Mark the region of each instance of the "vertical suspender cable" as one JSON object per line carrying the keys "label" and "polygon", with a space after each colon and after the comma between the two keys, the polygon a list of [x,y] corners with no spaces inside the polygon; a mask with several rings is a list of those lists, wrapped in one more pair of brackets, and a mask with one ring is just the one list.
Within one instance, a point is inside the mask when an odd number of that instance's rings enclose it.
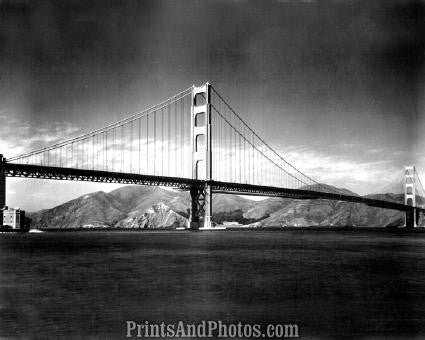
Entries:
{"label": "vertical suspender cable", "polygon": [[133,119],[130,124],[130,156],[130,167],[129,172],[132,173],[133,173],[133,168],[132,164],[133,164],[132,158],[133,152],[132,153],[133,145]]}
{"label": "vertical suspender cable", "polygon": [[242,171],[241,164],[241,159],[240,134],[240,123],[238,117],[237,119],[237,131],[236,135],[237,145],[238,159],[237,157],[238,173],[238,183],[241,183],[241,169]]}
{"label": "vertical suspender cable", "polygon": [[161,173],[162,177],[164,175],[163,171],[164,155],[163,157],[164,145],[164,113],[163,109],[164,109],[162,106],[161,111]]}
{"label": "vertical suspender cable", "polygon": [[96,168],[100,169],[99,164],[99,134],[97,134],[96,137]]}
{"label": "vertical suspender cable", "polygon": [[181,177],[184,177],[184,140],[183,142],[184,134],[184,99],[181,99]]}
{"label": "vertical suspender cable", "polygon": [[175,141],[174,150],[175,148],[174,156],[175,160],[174,161],[175,173],[177,176],[177,101],[175,101],[174,106],[174,118],[175,135],[174,137]]}
{"label": "vertical suspender cable", "polygon": [[113,150],[112,167],[113,171],[116,171],[116,127],[114,127],[113,130]]}
{"label": "vertical suspender cable", "polygon": [[141,174],[141,117],[139,117],[138,122],[138,173]]}
{"label": "vertical suspender cable", "polygon": [[108,130],[106,130],[105,133],[105,162],[106,171],[108,171]]}
{"label": "vertical suspender cable", "polygon": [[121,164],[121,172],[125,172],[124,167],[124,146],[125,148],[124,139],[124,124],[122,124],[121,127]]}
{"label": "vertical suspender cable", "polygon": [[244,171],[244,182],[247,183],[246,180],[246,165],[247,167],[246,160],[246,134],[245,127],[246,129],[244,122],[243,125],[243,139],[244,149],[243,153]]}
{"label": "vertical suspender cable", "polygon": [[154,152],[153,150],[154,157],[153,155],[154,159],[154,175],[156,175],[156,155],[157,157],[156,150],[156,109],[154,112]]}
{"label": "vertical suspender cable", "polygon": [[[228,144],[228,158],[229,174],[228,172],[229,182],[233,181],[232,180],[232,160],[231,156],[232,150],[231,139],[232,141],[231,135],[231,131],[230,126],[231,125],[227,124],[228,136],[227,142]],[[228,122],[230,122],[230,118],[227,117],[227,105],[225,110],[226,114],[226,118]]]}
{"label": "vertical suspender cable", "polygon": [[[219,135],[219,168],[218,166],[219,170],[218,169],[219,174],[218,180],[223,180],[222,169],[224,166],[222,160],[222,120],[219,114],[217,116],[218,121]],[[221,112],[221,100],[222,99],[218,98],[218,110],[220,114]]]}
{"label": "vertical suspender cable", "polygon": [[95,159],[94,154],[94,143],[95,145],[94,138],[94,134],[92,137],[92,170],[94,170],[94,157]]}
{"label": "vertical suspender cable", "polygon": [[169,103],[167,107],[168,111],[167,132],[168,130],[167,137],[167,141],[168,145],[167,152],[167,160],[168,158],[167,165],[167,176],[169,176],[171,175],[170,170],[170,144],[171,132],[170,134],[171,128],[171,123],[170,125],[171,117],[171,104]]}

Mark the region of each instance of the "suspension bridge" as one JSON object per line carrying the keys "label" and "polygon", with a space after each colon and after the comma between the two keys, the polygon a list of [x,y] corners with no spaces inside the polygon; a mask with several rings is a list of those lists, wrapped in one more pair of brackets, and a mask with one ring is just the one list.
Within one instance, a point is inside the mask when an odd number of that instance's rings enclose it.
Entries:
{"label": "suspension bridge", "polygon": [[404,203],[381,199],[374,199],[348,194],[344,191],[316,181],[291,164],[258,135],[230,105],[227,101],[211,84],[207,83],[199,87],[193,86],[148,109],[112,124],[65,141],[6,159],[0,154],[0,207],[6,204],[6,177],[18,177],[165,186],[189,191],[191,196],[190,229],[212,228],[212,195],[218,193],[271,196],[299,199],[323,199],[361,203],[374,207],[398,210],[406,213],[406,227],[414,227],[425,210],[423,200],[425,192],[414,166],[406,167],[403,181],[405,193]]}

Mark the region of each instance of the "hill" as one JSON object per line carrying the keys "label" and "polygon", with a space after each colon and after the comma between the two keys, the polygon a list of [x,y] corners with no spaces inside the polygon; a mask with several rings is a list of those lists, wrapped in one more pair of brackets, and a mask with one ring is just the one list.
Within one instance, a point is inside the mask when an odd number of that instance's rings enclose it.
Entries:
{"label": "hill", "polygon": [[[186,225],[190,203],[190,198],[187,192],[168,190],[159,187],[139,186],[125,186],[108,193],[100,191],[82,196],[53,208],[39,211],[28,215],[32,220],[32,227],[39,228],[70,228],[93,227],[130,228],[172,228]],[[267,227],[286,226],[368,226],[383,227],[391,225],[399,225],[403,223],[404,216],[401,212],[345,202],[321,200],[295,200],[287,198],[270,198],[260,201],[254,201],[237,195],[215,194],[213,198],[213,220],[219,224],[226,222],[237,222],[244,225]],[[367,198],[384,199],[396,202],[403,202],[403,194],[388,194],[365,195]],[[348,194],[355,194],[345,189],[338,189]]]}
{"label": "hill", "polygon": [[[100,191],[85,195],[50,209],[45,209],[28,215],[32,220],[32,228],[65,228],[98,227],[143,228],[154,228],[184,226],[187,222],[190,199],[188,192],[172,190],[166,190],[159,187],[139,186],[126,186],[107,193]],[[213,200],[214,219],[220,222],[230,219],[235,220],[232,216],[236,210],[236,219],[242,217],[242,213],[255,203],[251,200],[235,195],[215,194]]]}
{"label": "hill", "polygon": [[370,207],[363,204],[357,204],[345,202],[322,200],[293,200],[291,203],[283,202],[282,208],[274,211],[267,217],[256,223],[255,226],[267,227],[286,226],[297,226],[301,227],[312,226],[350,227],[355,226],[382,227],[402,225],[404,216],[402,212],[392,210]]}

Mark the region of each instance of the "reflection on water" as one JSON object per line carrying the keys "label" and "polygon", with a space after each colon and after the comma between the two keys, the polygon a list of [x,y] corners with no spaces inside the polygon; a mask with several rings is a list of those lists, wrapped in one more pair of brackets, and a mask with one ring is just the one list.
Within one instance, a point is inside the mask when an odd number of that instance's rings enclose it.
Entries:
{"label": "reflection on water", "polygon": [[125,320],[160,322],[219,320],[224,322],[263,323],[298,323],[301,334],[319,338],[340,338],[349,334],[362,338],[368,336],[379,336],[425,335],[425,235],[394,235],[383,232],[253,231],[244,232],[219,231],[215,232],[54,232],[21,235],[11,234],[0,234],[0,336],[77,337],[98,337],[125,338]]}

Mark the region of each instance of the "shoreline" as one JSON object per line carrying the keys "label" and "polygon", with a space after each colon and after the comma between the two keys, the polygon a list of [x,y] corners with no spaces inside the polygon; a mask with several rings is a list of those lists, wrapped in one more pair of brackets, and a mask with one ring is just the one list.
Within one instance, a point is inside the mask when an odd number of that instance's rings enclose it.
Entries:
{"label": "shoreline", "polygon": [[420,233],[425,233],[425,228],[421,228],[419,227],[410,229],[404,227],[396,228],[374,227],[228,227],[224,230],[220,229],[214,230],[191,230],[187,229],[181,230],[177,230],[173,228],[104,228],[42,228],[36,229],[45,232],[103,232],[101,231],[111,232],[185,232],[189,231],[194,232],[224,232],[229,231],[233,232],[246,231],[250,232],[257,231],[267,231],[274,232],[279,231],[283,232],[288,231],[311,232],[309,231],[322,232],[379,232],[403,234]]}

